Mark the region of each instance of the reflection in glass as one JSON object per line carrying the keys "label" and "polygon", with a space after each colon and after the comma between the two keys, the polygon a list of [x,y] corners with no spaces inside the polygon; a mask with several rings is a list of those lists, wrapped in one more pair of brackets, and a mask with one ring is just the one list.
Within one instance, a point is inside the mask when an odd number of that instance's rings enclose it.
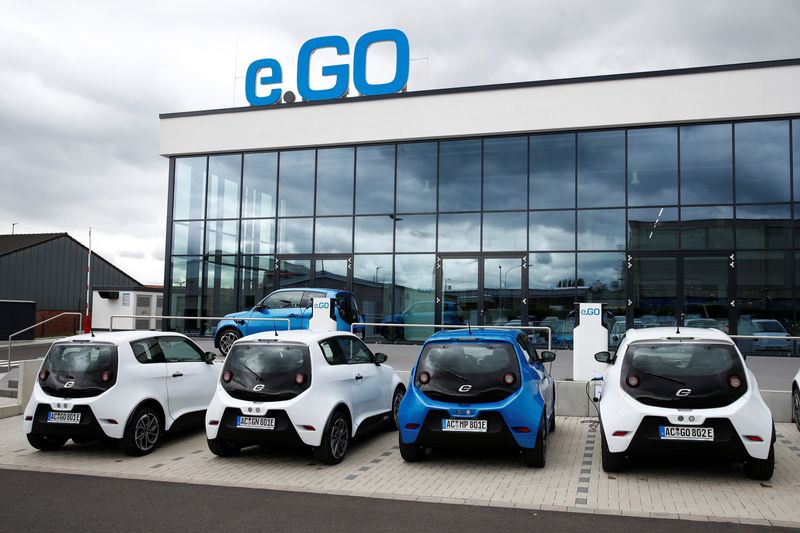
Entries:
{"label": "reflection in glass", "polygon": [[275,219],[258,219],[256,220],[242,220],[241,254],[270,254],[274,253]]}
{"label": "reflection in glass", "polygon": [[192,292],[198,292],[201,287],[200,283],[202,274],[202,262],[201,257],[173,257],[171,261],[171,273],[172,287],[173,291]]}
{"label": "reflection in glass", "polygon": [[729,328],[728,272],[729,268],[727,255],[713,257],[687,256],[683,258],[684,325],[688,327],[712,327],[728,332]]}
{"label": "reflection in glass", "polygon": [[279,216],[313,216],[313,199],[315,164],[315,150],[301,150],[281,152],[279,160]]}
{"label": "reflection in glass", "polygon": [[204,224],[202,221],[193,221],[189,222],[173,222],[172,247],[172,254],[179,255],[201,255],[203,252],[203,246]]}
{"label": "reflection in glass", "polygon": [[530,249],[547,251],[552,250],[575,250],[575,210],[567,211],[534,211],[530,213]]}
{"label": "reflection in glass", "polygon": [[243,310],[251,308],[260,300],[275,288],[274,279],[274,260],[273,256],[249,256],[245,255],[240,257],[241,265],[239,270],[240,282],[239,308]]}
{"label": "reflection in glass", "polygon": [[790,206],[786,205],[756,205],[736,206],[736,240],[737,248],[741,249],[766,248],[771,249],[792,247],[791,230],[792,224]]}
{"label": "reflection in glass", "polygon": [[559,134],[539,135],[530,137],[530,208],[575,208],[576,152],[576,134],[569,134]]}
{"label": "reflection in glass", "polygon": [[315,286],[336,289],[347,289],[348,285],[348,261],[345,259],[317,259],[315,262],[315,280],[314,282]]}
{"label": "reflection in glass", "polygon": [[578,207],[600,207],[621,206],[625,205],[625,131],[601,131],[578,133]]}
{"label": "reflection in glass", "polygon": [[270,153],[256,153],[244,155],[243,187],[243,202],[242,217],[247,218],[275,217],[276,201],[277,171],[278,153],[272,152]]}
{"label": "reflection in glass", "polygon": [[680,130],[681,204],[692,204],[733,203],[733,168],[732,145],[732,124],[710,125],[682,126]]}
{"label": "reflection in glass", "polygon": [[318,149],[316,204],[316,215],[344,215],[353,213],[354,148],[349,148]]}
{"label": "reflection in glass", "polygon": [[357,148],[356,177],[356,191],[355,208],[357,214],[394,213],[394,185],[395,145],[383,145],[381,146],[366,146]]}
{"label": "reflection in glass", "polygon": [[174,204],[173,215],[174,219],[204,219],[205,211],[206,165],[206,157],[193,157],[191,158],[176,158],[175,162],[174,195]]}
{"label": "reflection in glass", "polygon": [[210,255],[221,254],[235,254],[238,250],[238,221],[234,220],[227,220],[223,221],[206,221],[207,238],[206,247],[206,254]]}
{"label": "reflection in glass", "polygon": [[633,293],[634,321],[633,328],[677,325],[676,307],[677,303],[677,261],[675,257],[645,257],[634,257],[632,270],[633,282]]}
{"label": "reflection in glass", "polygon": [[395,246],[397,252],[431,252],[435,251],[436,241],[436,215],[403,215],[405,216],[395,218]]}
{"label": "reflection in glass", "polygon": [[626,284],[627,268],[624,253],[577,253],[577,301],[584,302],[601,302],[607,304],[606,310],[610,311],[616,316],[625,314],[626,304]]}
{"label": "reflection in glass", "polygon": [[641,208],[628,210],[628,250],[674,250],[678,248],[678,208]]}
{"label": "reflection in glass", "polygon": [[465,320],[471,324],[481,324],[479,315],[478,298],[478,275],[479,259],[442,259],[442,279],[441,312],[435,323],[444,324],[446,319],[448,323],[461,323],[459,319]]}
{"label": "reflection in glass", "polygon": [[439,211],[443,212],[464,211],[479,211],[481,207],[481,140],[463,140],[461,141],[449,141],[440,143],[439,167]]}
{"label": "reflection in glass", "polygon": [[[522,297],[522,277],[524,273],[522,258],[486,258],[484,262],[484,292],[483,296],[484,324],[491,325],[522,325],[523,312]],[[514,323],[509,324],[513,319]]]}
{"label": "reflection in glass", "polygon": [[312,227],[313,219],[309,218],[301,218],[297,219],[278,219],[278,244],[277,253],[284,254],[311,253],[312,248]]}
{"label": "reflection in glass", "polygon": [[789,121],[765,121],[740,123],[735,124],[735,163],[736,203],[765,202],[776,202],[785,201],[790,195],[789,139]]}
{"label": "reflection in glass", "polygon": [[[206,280],[203,303],[204,316],[221,316],[236,311],[236,287],[235,280],[236,270],[235,266],[236,256],[211,255],[206,262]],[[204,330],[211,334],[216,323],[215,321],[206,322],[201,321]]]}
{"label": "reflection in glass", "polygon": [[619,250],[624,249],[625,231],[625,213],[623,209],[605,210],[596,210],[578,211],[577,215],[578,241],[578,250]]}
{"label": "reflection in glass", "polygon": [[[402,323],[433,324],[434,308],[435,266],[435,256],[432,254],[414,255],[396,255],[395,260],[395,295],[396,309],[401,310],[394,318]],[[434,332],[432,328],[396,328],[389,334],[399,340],[424,340]]]}
{"label": "reflection in glass", "polygon": [[509,212],[507,213],[485,213],[483,217],[483,251],[525,251],[527,247],[527,214],[523,212]]}
{"label": "reflection in glass", "polygon": [[438,226],[438,251],[478,251],[480,248],[480,241],[477,237],[480,233],[480,226],[481,218],[480,213],[468,214],[445,214],[439,215]]}
{"label": "reflection in glass", "polygon": [[279,274],[278,279],[280,284],[280,288],[305,287],[312,287],[312,282],[311,261],[303,259],[292,259],[288,260],[279,260]]}
{"label": "reflection in glass", "polygon": [[657,206],[666,205],[674,205],[678,204],[677,177],[677,128],[644,128],[629,130],[627,135],[628,149],[628,204],[640,206],[647,205]]}
{"label": "reflection in glass", "polygon": [[397,187],[396,200],[398,213],[421,212],[436,212],[437,154],[437,143],[433,142],[426,143],[410,143],[397,145]]}
{"label": "reflection in glass", "polygon": [[352,253],[352,217],[334,217],[332,218],[317,218],[314,244],[315,252],[320,253]]}
{"label": "reflection in glass", "polygon": [[714,206],[710,207],[681,207],[681,248],[689,250],[733,250],[733,208],[724,206]]}
{"label": "reflection in glass", "polygon": [[800,120],[793,120],[792,123],[793,165],[794,197],[795,200],[800,199]]}
{"label": "reflection in glass", "polygon": [[[355,255],[353,261],[353,290],[361,312],[364,316],[366,322],[378,323],[385,322],[390,323],[394,321],[392,316],[392,296],[393,258],[391,254],[384,255]],[[366,326],[365,334],[368,339],[384,333],[383,327]],[[387,333],[386,339],[391,340],[391,335]]]}
{"label": "reflection in glass", "polygon": [[484,140],[483,149],[484,153],[483,170],[483,210],[492,210],[527,209],[527,174],[528,142],[527,137],[504,137],[502,138],[488,138]]}
{"label": "reflection in glass", "polygon": [[240,155],[226,155],[224,156],[211,156],[209,160],[208,207],[207,218],[215,219],[222,218],[239,218],[239,189],[241,178],[241,163],[242,159]]}
{"label": "reflection in glass", "polygon": [[576,290],[575,259],[575,253],[546,253],[533,253],[529,255],[529,266],[528,270],[529,282],[529,325],[538,326],[548,326],[555,330],[559,328],[559,324],[573,308]]}
{"label": "reflection in glass", "polygon": [[382,215],[380,216],[360,216],[355,218],[355,237],[354,244],[356,253],[373,252],[392,252],[393,246],[393,220],[390,216]]}

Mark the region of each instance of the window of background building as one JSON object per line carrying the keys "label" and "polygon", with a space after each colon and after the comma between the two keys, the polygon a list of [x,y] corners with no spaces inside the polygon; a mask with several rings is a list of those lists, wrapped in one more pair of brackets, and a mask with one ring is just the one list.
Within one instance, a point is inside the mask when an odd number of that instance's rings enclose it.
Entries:
{"label": "window of background building", "polygon": [[786,201],[790,195],[789,134],[789,121],[765,121],[763,122],[748,122],[735,124],[735,167],[736,203],[778,202]]}
{"label": "window of background building", "polygon": [[443,252],[476,251],[480,251],[481,213],[466,213],[464,214],[443,214],[439,215],[438,224],[438,251]]}
{"label": "window of background building", "polygon": [[235,254],[238,250],[238,230],[239,222],[236,220],[210,220],[206,222],[207,237],[206,246],[206,254]]}
{"label": "window of background building", "polygon": [[440,212],[471,211],[479,211],[481,207],[481,140],[462,140],[441,142],[439,148],[439,199],[438,204]]}
{"label": "window of background building", "polygon": [[371,214],[384,213],[389,214],[394,212],[394,183],[395,161],[395,145],[357,147],[356,158],[356,193],[355,206],[356,214]]}
{"label": "window of background building", "polygon": [[561,134],[538,135],[530,137],[530,207],[538,209],[563,208],[575,208],[576,152],[575,133]]}
{"label": "window of background building", "polygon": [[680,162],[681,204],[729,204],[733,202],[732,124],[716,124],[714,125],[704,125],[682,126],[680,130]]}
{"label": "window of background building", "polygon": [[207,218],[211,219],[234,218],[239,218],[239,205],[241,174],[241,167],[242,155],[211,156],[209,160],[208,195],[208,205]]}
{"label": "window of background building", "polygon": [[527,251],[527,212],[519,212],[493,213],[483,213],[483,251]]}
{"label": "window of background building", "polygon": [[657,206],[678,205],[678,194],[677,159],[678,155],[677,142],[677,128],[643,128],[629,130],[627,134],[628,151],[627,149],[628,163],[627,168],[628,202],[629,206]]}
{"label": "window of background building", "polygon": [[354,148],[318,149],[317,157],[316,215],[351,215],[353,211]]}
{"label": "window of background building", "polygon": [[352,252],[352,229],[353,217],[326,217],[326,218],[316,218],[316,224],[314,242],[314,248],[316,253],[337,253],[348,254]]}
{"label": "window of background building", "polygon": [[627,229],[628,233],[627,249],[636,251],[647,250],[678,250],[678,208],[649,208],[628,209]]}
{"label": "window of background building", "polygon": [[529,218],[530,250],[552,251],[561,250],[575,250],[575,210],[565,211],[532,211]]}
{"label": "window of background building", "polygon": [[205,215],[206,169],[206,157],[194,157],[190,158],[175,158],[174,201],[173,218],[177,220],[188,219],[202,219]]}
{"label": "window of background building", "polygon": [[578,157],[578,171],[577,175],[578,189],[578,207],[612,207],[625,205],[625,131],[600,131],[579,133],[577,137]]}
{"label": "window of background building", "polygon": [[240,261],[239,276],[240,291],[238,308],[242,310],[251,308],[266,295],[274,289],[274,256],[248,256],[246,255],[241,257]]}
{"label": "window of background building", "polygon": [[[203,302],[204,316],[221,316],[236,308],[236,286],[235,282],[236,270],[236,256],[212,255],[206,261],[206,279]],[[212,334],[215,322],[206,323],[207,331],[203,334]]]}
{"label": "window of background building", "polygon": [[174,222],[172,236],[172,254],[177,255],[201,255],[203,252],[204,221],[189,221],[187,222]]}
{"label": "window of background building", "polygon": [[[403,319],[406,324],[432,324],[434,316],[433,309],[435,282],[435,254],[397,254],[395,258],[395,294],[394,299],[396,311]],[[406,328],[403,333],[403,339],[408,340],[423,340],[430,336],[433,332],[432,328]]]}
{"label": "window of background building", "polygon": [[794,197],[795,200],[800,199],[800,120],[793,120],[792,123],[793,165]]}
{"label": "window of background building", "polygon": [[397,144],[397,179],[396,208],[398,213],[420,213],[436,211],[437,178],[437,143],[433,142]]}
{"label": "window of background building", "polygon": [[626,283],[627,271],[624,253],[577,253],[577,302],[601,302],[607,304],[607,309],[616,315],[625,315],[626,309]]}
{"label": "window of background building", "polygon": [[733,208],[729,206],[708,206],[706,207],[681,207],[681,248],[689,250],[734,250]]}
{"label": "window of background building", "polygon": [[483,141],[483,209],[488,211],[495,210],[527,209],[527,191],[528,171],[527,167],[528,153],[528,137],[504,137],[502,138],[488,138]]}
{"label": "window of background building", "polygon": [[269,254],[273,254],[275,250],[275,219],[255,219],[251,220],[242,220],[241,253],[258,255]]}
{"label": "window of background building", "polygon": [[245,154],[243,166],[243,199],[242,214],[243,218],[257,218],[274,217],[276,213],[276,199],[278,154],[274,152],[266,153]]}
{"label": "window of background building", "polygon": [[738,249],[768,249],[791,248],[792,244],[791,229],[792,225],[790,205],[739,205],[736,209],[736,245]]}
{"label": "window of background building", "polygon": [[544,325],[555,329],[559,326],[558,321],[566,318],[575,301],[575,285],[576,281],[575,268],[575,253],[558,253],[543,252],[530,254],[528,263],[529,287],[529,322],[533,325]]}
{"label": "window of background building", "polygon": [[278,196],[279,206],[278,210],[279,216],[313,216],[314,198],[315,150],[301,150],[299,151],[289,151],[281,152],[279,158],[279,191]]}
{"label": "window of background building", "polygon": [[[353,291],[356,296],[360,310],[364,315],[367,322],[381,322],[385,316],[392,314],[393,255],[389,254],[379,255],[356,255],[353,260]],[[366,333],[368,337],[375,335],[375,327],[367,327]]]}

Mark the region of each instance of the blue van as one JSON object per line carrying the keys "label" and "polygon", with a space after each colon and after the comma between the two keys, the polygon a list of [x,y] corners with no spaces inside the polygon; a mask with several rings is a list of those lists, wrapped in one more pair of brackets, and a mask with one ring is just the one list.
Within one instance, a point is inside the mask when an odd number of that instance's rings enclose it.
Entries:
{"label": "blue van", "polygon": [[545,351],[539,354],[522,331],[471,328],[438,332],[426,341],[410,377],[409,388],[399,407],[398,418],[400,452],[405,461],[414,462],[422,460],[428,448],[445,447],[472,448],[501,448],[521,452],[527,466],[544,467],[546,459],[547,433],[555,430],[555,383],[544,364],[555,360],[555,352]]}
{"label": "blue van", "polygon": [[[337,289],[311,288],[287,288],[272,292],[259,302],[250,310],[228,314],[217,325],[214,335],[214,345],[225,357],[234,342],[244,336],[264,331],[276,330],[287,330],[287,320],[290,330],[308,329],[312,311],[312,298],[331,298],[337,323],[337,330],[350,331],[351,323],[364,321],[359,311],[354,295],[348,291]],[[280,320],[245,320],[249,318],[275,318]]]}

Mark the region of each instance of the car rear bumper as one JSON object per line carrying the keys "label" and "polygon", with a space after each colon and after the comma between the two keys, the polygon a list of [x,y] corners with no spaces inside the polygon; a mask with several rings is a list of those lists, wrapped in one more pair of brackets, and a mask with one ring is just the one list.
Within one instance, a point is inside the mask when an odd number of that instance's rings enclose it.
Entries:
{"label": "car rear bumper", "polygon": [[108,437],[101,427],[91,408],[87,405],[76,405],[70,412],[81,414],[80,423],[75,424],[71,423],[55,423],[47,421],[49,412],[52,411],[51,406],[47,404],[38,404],[35,409],[30,433],[40,435],[56,437],[73,438],[88,440],[103,439]]}
{"label": "car rear bumper", "polygon": [[217,438],[242,445],[270,444],[291,445],[299,445],[304,444],[287,413],[283,410],[273,409],[267,410],[264,416],[268,418],[275,418],[275,424],[274,429],[250,429],[237,427],[237,419],[242,415],[239,409],[226,408],[219,422],[219,428],[217,434]]}

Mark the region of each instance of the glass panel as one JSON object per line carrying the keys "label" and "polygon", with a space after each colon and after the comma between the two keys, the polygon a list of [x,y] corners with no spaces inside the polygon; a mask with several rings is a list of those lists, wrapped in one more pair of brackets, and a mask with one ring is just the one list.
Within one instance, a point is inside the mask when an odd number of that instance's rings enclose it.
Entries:
{"label": "glass panel", "polygon": [[315,165],[315,150],[303,150],[301,151],[289,151],[280,153],[279,164],[279,216],[313,216],[313,197]]}
{"label": "glass panel", "polygon": [[677,301],[677,262],[675,257],[634,257],[633,262],[633,284],[634,328],[665,326],[677,325],[676,309]]}
{"label": "glass panel", "polygon": [[792,226],[790,205],[750,205],[736,207],[736,241],[738,249],[749,248],[791,248],[792,244],[791,227]]}
{"label": "glass panel", "polygon": [[173,225],[173,232],[172,253],[175,255],[201,255],[203,251],[204,221],[194,221],[192,222],[175,222]]}
{"label": "glass panel", "polygon": [[483,220],[483,251],[527,251],[527,212],[510,212],[508,213],[485,213]]}
{"label": "glass panel", "polygon": [[316,215],[338,215],[353,214],[354,148],[318,149],[316,203]]}
{"label": "glass panel", "polygon": [[333,218],[316,218],[315,242],[314,246],[316,253],[346,253],[348,254],[352,252],[352,229],[353,217],[337,217]]}
{"label": "glass panel", "polygon": [[625,205],[625,131],[605,131],[578,133],[578,207],[600,207],[621,206]]}
{"label": "glass panel", "polygon": [[483,210],[492,210],[527,209],[527,175],[528,141],[527,137],[485,138],[483,148],[484,152],[483,171],[484,175],[483,186]]}
{"label": "glass panel", "polygon": [[523,264],[521,258],[486,258],[484,262],[484,291],[483,295],[484,313],[484,323],[490,325],[522,325],[522,286]]}
{"label": "glass panel", "polygon": [[348,272],[346,259],[317,259],[315,262],[315,286],[320,287],[336,289],[347,289],[348,285]]}
{"label": "glass panel", "polygon": [[530,250],[575,250],[575,210],[567,211],[535,211],[530,213]]}
{"label": "glass panel", "polygon": [[449,141],[440,143],[439,170],[439,212],[468,211],[479,211],[481,207],[481,140],[465,140],[463,141]]}
{"label": "glass panel", "polygon": [[794,195],[795,200],[800,199],[800,120],[793,120],[792,123],[793,165]]}
{"label": "glass panel", "polygon": [[735,124],[735,163],[736,203],[787,201],[790,191],[789,138],[789,121],[766,121]]}
{"label": "glass panel", "polygon": [[628,250],[674,250],[678,248],[678,208],[641,208],[641,209],[628,209]]}
{"label": "glass panel", "polygon": [[210,255],[221,254],[236,254],[238,246],[238,220],[214,221],[210,220],[206,222],[207,237],[206,248],[206,253]]}
{"label": "glass panel", "polygon": [[[553,334],[567,329],[562,323],[574,306],[576,289],[575,260],[575,253],[534,253],[529,255],[529,286],[528,290],[529,300],[529,325],[537,326],[550,327]],[[547,345],[547,339],[545,334],[541,334],[538,338],[537,346],[541,348]]]}
{"label": "glass panel", "polygon": [[174,204],[173,215],[174,219],[202,219],[205,215],[206,167],[206,157],[195,157],[193,158],[175,158]]}
{"label": "glass panel", "polygon": [[576,152],[575,134],[554,134],[552,135],[531,136],[530,141],[531,160],[530,165],[531,180],[530,185],[530,208],[575,208]]}
{"label": "glass panel", "polygon": [[733,250],[733,207],[717,206],[714,207],[681,208],[681,245],[683,249],[718,250]]}
{"label": "glass panel", "polygon": [[681,204],[691,204],[733,203],[733,185],[732,128],[730,124],[683,126],[680,130]]}
{"label": "glass panel", "polygon": [[392,252],[393,248],[393,228],[394,224],[393,219],[389,216],[384,215],[380,216],[355,217],[355,252]]}
{"label": "glass panel", "polygon": [[394,183],[395,161],[395,145],[390,145],[379,146],[357,147],[356,178],[356,214],[394,213]]}
{"label": "glass panel", "polygon": [[[236,311],[236,287],[235,280],[236,270],[235,266],[236,256],[224,256],[216,255],[210,257],[206,262],[207,274],[204,295],[204,310],[205,316],[214,316],[218,317]],[[216,321],[203,321],[205,335],[213,335]]]}
{"label": "glass panel", "polygon": [[616,316],[625,315],[626,309],[627,268],[625,254],[619,253],[577,253],[577,302],[601,302],[607,304],[606,311],[612,312]]}
{"label": "glass panel", "polygon": [[405,215],[404,217],[395,217],[395,232],[396,234],[395,241],[396,252],[431,252],[435,250],[436,242],[436,219],[435,215]]}
{"label": "glass panel", "polygon": [[[172,281],[171,300],[171,315],[176,316],[202,316],[200,305],[202,285],[203,262],[201,257],[173,257],[171,261],[171,277]],[[185,320],[180,320],[170,320],[168,326],[172,330],[195,334],[200,333],[200,322]]]}
{"label": "glass panel", "polygon": [[226,218],[239,218],[239,189],[241,178],[241,155],[227,155],[225,156],[210,156],[209,161],[208,206],[207,218],[213,219]]}
{"label": "glass panel", "polygon": [[313,219],[309,218],[302,218],[298,219],[278,219],[278,253],[285,254],[310,253],[312,249],[312,225]]}
{"label": "glass panel", "polygon": [[435,142],[425,143],[399,144],[397,148],[397,189],[396,208],[398,213],[421,212],[436,212],[437,155],[437,146]]}
{"label": "glass panel", "polygon": [[[200,294],[189,294],[177,291],[173,291],[171,295],[171,310],[173,316],[190,317],[202,316],[200,305]],[[200,321],[195,320],[175,319],[169,321],[169,330],[181,332],[190,335],[198,335],[202,334]]]}
{"label": "glass panel", "polygon": [[578,239],[578,249],[587,250],[623,250],[625,243],[625,212],[621,209],[614,210],[596,210],[578,211],[577,215]]}
{"label": "glass panel", "polygon": [[241,253],[248,254],[274,254],[275,219],[264,219],[262,220],[242,220]]}
{"label": "glass panel", "polygon": [[241,256],[240,281],[240,286],[239,309],[249,309],[275,288],[274,277],[274,261],[273,256]]}
{"label": "glass panel", "polygon": [[[392,314],[392,294],[393,260],[392,255],[354,255],[354,261],[353,288],[360,310],[364,316],[366,322],[381,323],[381,322],[394,323],[394,318]],[[366,339],[370,339],[382,334],[388,340],[393,340],[391,333],[386,328],[371,326],[365,326]]]}
{"label": "glass panel", "polygon": [[[417,324],[432,324],[434,315],[435,257],[432,253],[423,255],[395,255],[395,295],[396,308],[401,311],[395,318],[395,323]],[[413,340],[418,341],[427,339],[433,332],[433,328],[395,328],[389,335],[398,340]]]}
{"label": "glass panel", "polygon": [[706,257],[700,257],[688,256],[683,259],[684,305],[684,325],[688,327],[710,327],[719,329],[727,333],[729,329],[729,322],[728,311],[729,307],[728,294],[728,256]]}
{"label": "glass panel", "polygon": [[656,206],[678,204],[677,179],[677,128],[646,128],[629,130],[627,135],[628,149],[628,205],[645,205]]}
{"label": "glass panel", "polygon": [[461,318],[471,324],[481,324],[479,315],[478,294],[478,273],[479,259],[442,259],[442,276],[441,313],[436,323],[445,324],[447,319],[451,324],[458,324]]}
{"label": "glass panel", "polygon": [[172,268],[171,274],[173,291],[194,292],[199,292],[202,272],[202,265],[200,257],[173,257],[171,262]]}
{"label": "glass panel", "polygon": [[276,208],[276,194],[278,153],[257,153],[244,155],[243,190],[243,204],[242,217],[247,218],[275,217]]}
{"label": "glass panel", "polygon": [[280,288],[305,287],[312,287],[311,265],[311,261],[303,259],[291,259],[289,260],[279,260],[279,280]]}
{"label": "glass panel", "polygon": [[438,228],[438,251],[478,251],[480,248],[480,228],[481,218],[479,213],[473,214],[447,214],[439,215]]}

